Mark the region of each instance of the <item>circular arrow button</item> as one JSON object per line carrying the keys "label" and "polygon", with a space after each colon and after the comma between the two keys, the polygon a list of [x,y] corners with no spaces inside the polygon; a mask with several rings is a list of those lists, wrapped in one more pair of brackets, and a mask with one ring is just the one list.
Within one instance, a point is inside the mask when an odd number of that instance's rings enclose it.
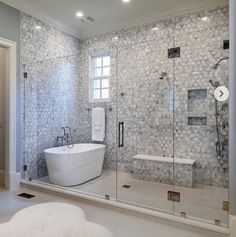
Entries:
{"label": "circular arrow button", "polygon": [[222,102],[227,100],[229,97],[229,91],[226,87],[222,86],[220,86],[216,88],[214,92],[215,99]]}

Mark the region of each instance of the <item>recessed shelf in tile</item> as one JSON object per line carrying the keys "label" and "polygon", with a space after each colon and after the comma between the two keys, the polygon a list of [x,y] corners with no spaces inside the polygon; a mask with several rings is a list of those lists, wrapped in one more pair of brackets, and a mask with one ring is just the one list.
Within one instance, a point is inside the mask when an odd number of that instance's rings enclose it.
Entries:
{"label": "recessed shelf in tile", "polygon": [[188,112],[199,112],[197,111],[205,112],[207,109],[207,89],[190,89],[192,90],[188,90]]}
{"label": "recessed shelf in tile", "polygon": [[207,117],[188,117],[188,125],[193,125],[202,126],[206,126],[207,124]]}

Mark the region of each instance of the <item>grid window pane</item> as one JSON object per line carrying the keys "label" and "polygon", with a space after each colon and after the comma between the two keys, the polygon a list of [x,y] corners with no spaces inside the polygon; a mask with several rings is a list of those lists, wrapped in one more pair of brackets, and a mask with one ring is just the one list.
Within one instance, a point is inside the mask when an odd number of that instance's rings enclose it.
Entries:
{"label": "grid window pane", "polygon": [[93,65],[91,69],[92,69],[91,76],[92,74],[91,91],[92,91],[91,95],[92,99],[96,100],[103,99],[109,99],[109,86],[110,66],[110,56],[100,56],[92,58],[92,65]]}
{"label": "grid window pane", "polygon": [[108,89],[102,89],[102,98],[105,99],[109,98],[109,94]]}
{"label": "grid window pane", "polygon": [[93,98],[96,99],[100,99],[100,89],[94,89],[93,92]]}
{"label": "grid window pane", "polygon": [[102,71],[101,68],[96,68],[95,71],[95,77],[98,77],[102,75]]}
{"label": "grid window pane", "polygon": [[100,80],[94,80],[93,84],[93,88],[96,89],[100,89]]}
{"label": "grid window pane", "polygon": [[108,88],[109,86],[109,80],[107,79],[103,79],[102,82],[102,88]]}
{"label": "grid window pane", "polygon": [[104,67],[103,70],[103,76],[109,76],[110,74],[110,67]]}
{"label": "grid window pane", "polygon": [[100,57],[96,58],[95,57],[94,64],[95,68],[100,67],[102,67],[102,58]]}
{"label": "grid window pane", "polygon": [[110,56],[105,56],[107,57],[103,57],[103,67],[111,66],[110,65]]}

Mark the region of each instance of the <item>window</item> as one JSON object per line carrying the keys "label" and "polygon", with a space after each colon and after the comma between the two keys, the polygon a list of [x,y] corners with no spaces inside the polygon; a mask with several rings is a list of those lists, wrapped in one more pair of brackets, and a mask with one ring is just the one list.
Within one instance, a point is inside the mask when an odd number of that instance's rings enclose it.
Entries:
{"label": "window", "polygon": [[91,62],[90,83],[90,101],[93,102],[97,102],[108,101],[109,99],[110,70],[110,55],[108,54],[104,54],[101,56],[96,56],[91,58]]}

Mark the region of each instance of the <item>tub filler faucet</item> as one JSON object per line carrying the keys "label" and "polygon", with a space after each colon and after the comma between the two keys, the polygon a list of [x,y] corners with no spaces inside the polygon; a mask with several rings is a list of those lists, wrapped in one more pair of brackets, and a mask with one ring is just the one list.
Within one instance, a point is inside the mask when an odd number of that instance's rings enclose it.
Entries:
{"label": "tub filler faucet", "polygon": [[63,131],[63,136],[57,136],[57,145],[60,146],[64,146],[64,142],[65,142],[67,147],[69,148],[73,148],[73,142],[72,135],[70,127],[61,127],[61,128]]}

